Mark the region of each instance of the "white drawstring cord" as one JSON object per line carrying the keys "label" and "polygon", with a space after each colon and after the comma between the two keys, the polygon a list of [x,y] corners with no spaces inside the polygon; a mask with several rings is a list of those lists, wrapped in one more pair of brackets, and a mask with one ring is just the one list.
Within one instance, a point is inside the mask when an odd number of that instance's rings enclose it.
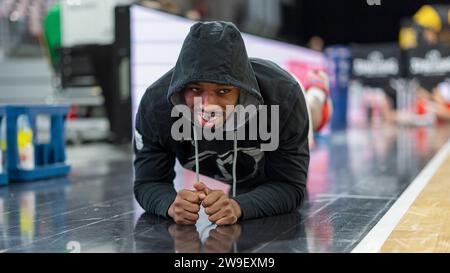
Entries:
{"label": "white drawstring cord", "polygon": [[232,197],[235,197],[236,195],[236,174],[237,156],[237,131],[235,131],[234,134],[234,148],[233,163],[233,167],[232,171],[233,175],[233,182]]}
{"label": "white drawstring cord", "polygon": [[199,164],[198,151],[197,134],[195,124],[194,127],[194,139],[195,153],[195,157],[196,175],[196,181],[198,182],[200,181],[199,176]]}

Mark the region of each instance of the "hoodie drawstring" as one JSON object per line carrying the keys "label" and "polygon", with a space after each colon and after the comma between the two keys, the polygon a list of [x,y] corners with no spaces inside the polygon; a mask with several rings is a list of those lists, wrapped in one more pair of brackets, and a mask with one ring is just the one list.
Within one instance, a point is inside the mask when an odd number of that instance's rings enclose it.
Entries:
{"label": "hoodie drawstring", "polygon": [[199,162],[198,147],[197,138],[198,140],[196,128],[195,126],[193,127],[194,131],[194,141],[195,153],[195,157],[196,175],[196,182],[200,182],[199,175]]}
{"label": "hoodie drawstring", "polygon": [[[234,150],[233,159],[232,174],[233,178],[232,193],[232,197],[236,197],[236,184],[237,178],[236,174],[237,156],[237,131],[234,131],[233,140],[233,146]],[[199,160],[198,145],[197,141],[198,137],[197,136],[197,130],[195,126],[193,127],[194,131],[194,143],[195,151],[196,181],[200,183],[199,174]]]}
{"label": "hoodie drawstring", "polygon": [[234,147],[233,164],[232,168],[233,182],[232,197],[235,197],[236,195],[236,174],[237,156],[237,131],[234,131],[234,137],[233,139],[234,143]]}

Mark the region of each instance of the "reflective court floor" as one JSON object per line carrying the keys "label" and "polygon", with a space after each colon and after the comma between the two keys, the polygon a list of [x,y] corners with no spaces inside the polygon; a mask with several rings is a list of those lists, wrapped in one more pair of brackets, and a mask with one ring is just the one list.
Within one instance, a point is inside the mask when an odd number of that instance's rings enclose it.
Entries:
{"label": "reflective court floor", "polygon": [[[296,211],[285,215],[242,221],[235,225],[220,227],[210,224],[203,212],[196,226],[178,226],[170,220],[146,214],[135,201],[132,189],[133,171],[132,163],[133,157],[131,148],[102,144],[92,144],[68,147],[68,157],[73,169],[69,177],[25,183],[14,183],[0,188],[0,252],[215,252],[350,252],[382,217],[424,167],[450,137],[450,127],[434,128],[410,128],[354,129],[319,138],[317,145],[311,154],[308,187],[308,197],[303,206]],[[194,176],[178,167],[175,188],[190,187],[185,183]],[[224,185],[217,185],[226,189]]]}

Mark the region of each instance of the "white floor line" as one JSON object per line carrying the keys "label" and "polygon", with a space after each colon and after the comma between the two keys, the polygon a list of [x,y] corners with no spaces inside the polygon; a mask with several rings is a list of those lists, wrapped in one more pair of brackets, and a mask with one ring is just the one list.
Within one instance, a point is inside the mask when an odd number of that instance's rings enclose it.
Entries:
{"label": "white floor line", "polygon": [[436,172],[448,155],[450,155],[450,140],[449,140],[419,174],[381,219],[351,252],[354,253],[370,253],[379,252],[383,244],[399,222],[402,217],[406,212],[429,181]]}

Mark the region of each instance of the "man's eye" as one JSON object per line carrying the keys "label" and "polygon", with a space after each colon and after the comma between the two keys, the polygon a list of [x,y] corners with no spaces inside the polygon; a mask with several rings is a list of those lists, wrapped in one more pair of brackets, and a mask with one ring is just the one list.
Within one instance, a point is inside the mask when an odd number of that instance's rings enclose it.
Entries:
{"label": "man's eye", "polygon": [[230,90],[228,89],[221,89],[220,91],[219,89],[219,94],[226,94],[230,92]]}
{"label": "man's eye", "polygon": [[200,92],[200,89],[199,88],[191,87],[190,89],[191,91],[196,93]]}

